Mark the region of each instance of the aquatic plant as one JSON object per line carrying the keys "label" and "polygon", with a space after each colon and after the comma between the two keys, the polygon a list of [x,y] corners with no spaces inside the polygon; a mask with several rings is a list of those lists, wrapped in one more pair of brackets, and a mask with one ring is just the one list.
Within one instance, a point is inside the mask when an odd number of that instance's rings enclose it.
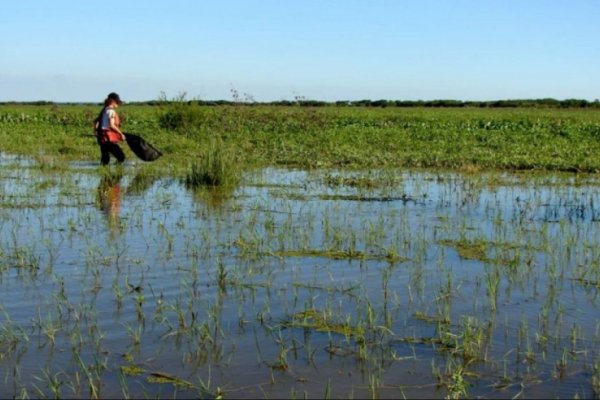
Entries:
{"label": "aquatic plant", "polygon": [[234,152],[230,149],[225,147],[224,142],[219,138],[213,138],[199,156],[200,160],[192,163],[189,171],[185,179],[186,186],[193,188],[200,186],[232,186],[239,182],[241,178],[241,170]]}

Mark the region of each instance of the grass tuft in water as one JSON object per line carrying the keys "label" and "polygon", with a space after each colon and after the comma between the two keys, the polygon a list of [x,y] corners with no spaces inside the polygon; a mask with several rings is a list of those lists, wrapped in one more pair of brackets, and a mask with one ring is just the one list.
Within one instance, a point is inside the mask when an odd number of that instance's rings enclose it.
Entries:
{"label": "grass tuft in water", "polygon": [[151,372],[147,378],[148,383],[161,384],[171,384],[177,387],[181,387],[194,388],[194,386],[192,383],[172,375],[160,372]]}
{"label": "grass tuft in water", "polygon": [[187,186],[192,188],[204,186],[233,186],[239,182],[241,177],[241,171],[237,162],[237,158],[232,149],[226,147],[223,141],[220,138],[210,139],[208,146],[203,150],[199,161],[192,164],[189,171],[186,176],[185,182]]}
{"label": "grass tuft in water", "polygon": [[364,252],[352,249],[302,249],[298,250],[284,250],[273,253],[277,256],[282,257],[320,257],[329,258],[337,260],[386,260],[390,262],[402,262],[408,260],[390,251],[386,251],[379,253],[374,253]]}
{"label": "grass tuft in water", "polygon": [[342,334],[346,336],[364,337],[365,330],[363,326],[357,325],[353,325],[348,322],[342,323],[333,322],[327,318],[324,313],[313,309],[310,309],[293,314],[289,321],[285,321],[282,326],[292,328],[298,328],[311,329],[320,332],[324,332]]}

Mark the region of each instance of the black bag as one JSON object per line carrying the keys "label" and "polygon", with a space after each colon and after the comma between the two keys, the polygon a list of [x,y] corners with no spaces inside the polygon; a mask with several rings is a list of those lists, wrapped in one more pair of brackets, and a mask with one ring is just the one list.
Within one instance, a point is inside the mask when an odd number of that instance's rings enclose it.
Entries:
{"label": "black bag", "polygon": [[128,145],[134,154],[135,153],[142,161],[154,161],[159,158],[162,154],[161,152],[141,137],[137,135],[129,133],[124,133]]}

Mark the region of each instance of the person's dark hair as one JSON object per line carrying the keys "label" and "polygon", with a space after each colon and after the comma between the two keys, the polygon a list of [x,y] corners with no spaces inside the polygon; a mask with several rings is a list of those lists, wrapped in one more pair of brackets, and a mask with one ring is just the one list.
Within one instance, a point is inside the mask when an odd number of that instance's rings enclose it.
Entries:
{"label": "person's dark hair", "polygon": [[112,92],[110,93],[109,93],[106,100],[105,99],[105,104],[107,104],[110,100],[115,101],[118,105],[122,104],[122,101],[117,93],[113,92]]}

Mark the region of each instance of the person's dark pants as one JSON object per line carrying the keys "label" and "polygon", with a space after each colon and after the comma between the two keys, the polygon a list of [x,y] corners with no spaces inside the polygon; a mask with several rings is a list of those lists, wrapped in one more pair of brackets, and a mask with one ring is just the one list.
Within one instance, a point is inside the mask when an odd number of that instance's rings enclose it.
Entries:
{"label": "person's dark pants", "polygon": [[102,165],[108,165],[110,160],[110,156],[111,154],[116,158],[118,163],[122,163],[125,159],[125,156],[120,146],[115,143],[108,142],[100,144],[101,156],[101,161]]}

